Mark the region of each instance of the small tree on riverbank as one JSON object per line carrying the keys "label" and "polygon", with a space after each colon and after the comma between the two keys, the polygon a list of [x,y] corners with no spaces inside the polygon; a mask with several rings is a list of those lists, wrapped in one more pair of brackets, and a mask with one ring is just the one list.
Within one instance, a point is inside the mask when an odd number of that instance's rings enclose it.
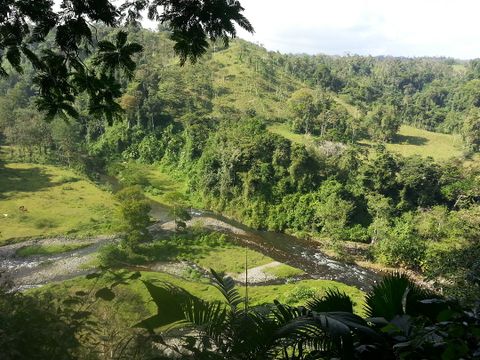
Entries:
{"label": "small tree on riverbank", "polygon": [[133,249],[142,241],[150,240],[150,235],[148,231],[148,227],[150,223],[150,218],[149,214],[151,207],[140,186],[132,186],[120,190],[116,195],[116,197],[119,202],[119,209],[122,222],[121,230],[125,232],[124,245]]}

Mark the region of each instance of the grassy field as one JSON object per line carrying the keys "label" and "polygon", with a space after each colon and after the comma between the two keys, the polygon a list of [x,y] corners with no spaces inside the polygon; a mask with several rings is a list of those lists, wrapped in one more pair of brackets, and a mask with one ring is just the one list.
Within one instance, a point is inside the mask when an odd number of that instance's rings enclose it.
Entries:
{"label": "grassy field", "polygon": [[[405,156],[419,155],[425,157],[430,156],[438,161],[446,160],[453,157],[458,157],[462,155],[461,144],[462,146],[461,139],[458,137],[453,135],[437,133],[415,128],[411,126],[403,125],[393,143],[386,144],[387,149],[398,154]],[[365,144],[371,145],[373,143],[364,141]]]}
{"label": "grassy field", "polygon": [[[156,308],[141,280],[160,285],[166,283],[183,288],[192,294],[207,301],[223,300],[222,296],[218,290],[208,282],[202,281],[191,281],[163,273],[149,272],[143,272],[140,280],[131,281],[126,285],[116,287],[115,291],[118,296],[113,305],[117,312],[122,312],[124,317],[128,319],[127,323],[135,323],[155,313]],[[248,290],[250,305],[270,304],[275,300],[292,305],[301,305],[314,296],[320,297],[325,294],[326,290],[336,288],[350,296],[355,304],[354,311],[359,314],[363,314],[364,293],[357,289],[338,282],[326,280],[304,280],[299,282],[280,285],[256,286],[249,286]],[[99,288],[110,282],[103,280],[95,285],[95,280],[87,280],[84,276],[64,282],[53,284],[30,291],[34,294],[48,292],[60,298],[79,291],[88,291],[94,288]],[[245,287],[238,287],[240,292],[244,297]]]}
{"label": "grassy field", "polygon": [[140,265],[158,262],[171,261],[189,261],[194,263],[208,271],[213,268],[218,272],[228,273],[233,275],[245,272],[245,258],[247,255],[247,263],[249,269],[273,262],[273,259],[260,253],[250,249],[246,249],[233,243],[226,235],[220,233],[212,232],[211,233],[193,234],[179,234],[175,237],[170,237],[158,239],[148,243],[141,244],[137,250],[139,257],[134,257],[127,261]]}
{"label": "grassy field", "polygon": [[69,170],[52,166],[31,164],[9,163],[0,168],[0,245],[12,241],[34,237],[42,237],[58,235],[73,235],[77,236],[110,233],[114,231],[116,215],[112,198],[110,194],[101,190],[94,184]]}
{"label": "grassy field", "polygon": [[[438,161],[443,161],[453,157],[458,157],[462,155],[461,144],[461,140],[457,136],[446,134],[435,133],[405,125],[403,125],[400,130],[394,142],[386,144],[388,150],[401,155],[406,156],[419,155],[425,157],[430,156]],[[294,142],[306,145],[313,145],[318,138],[317,136],[298,134],[293,133],[287,124],[275,124],[268,127],[269,131],[282,136]],[[371,146],[375,143],[364,140],[358,143]]]}
{"label": "grassy field", "polygon": [[213,247],[204,255],[200,255],[195,262],[199,265],[206,269],[212,268],[220,272],[237,274],[245,272],[245,255],[248,259],[247,263],[249,269],[273,262],[274,260],[264,255],[249,249],[245,250],[246,249],[236,246],[230,246],[219,248]]}
{"label": "grassy field", "polygon": [[288,124],[277,124],[279,123],[268,126],[268,130],[271,132],[281,136],[295,143],[306,145],[314,145],[316,141],[320,138],[314,135],[304,134],[298,134],[293,132]]}
{"label": "grassy field", "polygon": [[269,67],[268,71],[262,70],[262,61],[267,55],[264,49],[254,46],[245,46],[244,40],[232,41],[228,49],[214,53],[210,63],[212,70],[215,95],[213,103],[215,114],[224,115],[224,108],[232,107],[241,111],[254,110],[259,115],[269,118],[287,118],[288,110],[284,105],[294,91],[306,86],[288,74],[279,67]]}
{"label": "grassy field", "polygon": [[281,265],[274,267],[264,269],[265,273],[270,274],[278,278],[282,278],[285,279],[305,274],[302,270],[295,268],[285,264],[281,264]]}
{"label": "grassy field", "polygon": [[84,248],[89,246],[92,244],[64,244],[60,245],[37,245],[25,246],[21,248],[16,251],[16,256],[24,257],[40,255],[52,255],[59,254],[76,250]]}
{"label": "grassy field", "polygon": [[114,191],[119,189],[119,185],[127,186],[138,185],[143,187],[146,196],[152,200],[161,204],[168,206],[179,200],[185,200],[185,194],[187,190],[187,182],[174,175],[174,172],[167,169],[161,169],[159,166],[153,165],[142,164],[134,162],[118,163],[112,165],[110,170],[111,176],[117,179],[119,184],[111,184]]}

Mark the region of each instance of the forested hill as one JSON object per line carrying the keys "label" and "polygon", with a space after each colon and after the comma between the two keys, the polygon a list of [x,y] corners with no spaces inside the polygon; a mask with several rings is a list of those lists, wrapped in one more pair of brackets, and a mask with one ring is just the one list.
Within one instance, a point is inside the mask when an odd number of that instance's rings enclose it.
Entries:
{"label": "forested hill", "polygon": [[[153,127],[172,119],[178,121],[193,114],[218,118],[233,113],[260,117],[266,121],[286,123],[293,132],[319,135],[324,140],[347,142],[369,139],[376,141],[392,141],[401,124],[408,124],[421,129],[459,135],[463,138],[466,150],[479,150],[478,130],[480,98],[480,64],[476,61],[467,62],[441,58],[420,58],[414,59],[386,57],[285,55],[268,51],[257,45],[241,40],[234,41],[228,49],[214,45],[207,55],[195,65],[178,66],[178,59],[174,57],[173,44],[168,38],[168,32],[130,31],[131,40],[144,44],[144,52],[140,57],[135,79],[128,84],[123,84],[127,91],[118,101],[126,111],[131,122]],[[31,71],[27,70],[23,75],[15,75],[0,83],[0,126],[4,133],[15,122],[12,118],[14,111],[27,107],[35,91],[31,84]],[[100,29],[99,38],[114,38],[114,31]]]}
{"label": "forested hill", "polygon": [[305,132],[321,135],[328,140],[348,140],[369,137],[379,141],[392,140],[401,123],[432,131],[462,134],[468,146],[477,149],[478,142],[471,130],[478,124],[480,100],[480,64],[476,61],[466,62],[440,58],[420,58],[416,59],[385,57],[378,58],[356,56],[336,57],[326,56],[286,55],[267,51],[262,47],[240,40],[234,41],[228,49],[216,46],[196,65],[179,68],[173,54],[172,46],[165,33],[139,32],[136,40],[146,45],[137,76],[138,83],[130,85],[130,95],[139,98],[134,92],[159,92],[159,96],[165,99],[163,92],[169,94],[166,114],[170,112],[173,117],[194,111],[209,112],[214,116],[221,116],[229,112],[238,112],[258,115],[268,121],[288,122],[294,132]]}
{"label": "forested hill", "polygon": [[[228,49],[216,45],[195,65],[179,66],[166,32],[157,33],[131,29],[130,38],[144,46],[134,79],[122,83],[124,94],[117,99],[124,112],[114,120],[93,116],[88,99],[79,95],[76,105],[80,114],[78,119],[58,118],[48,124],[35,107],[35,90],[30,69],[0,82],[0,131],[10,159],[63,164],[89,174],[93,179],[101,172],[126,173],[131,162],[154,164],[177,174],[188,182],[188,200],[191,204],[225,213],[254,227],[295,233],[329,240],[340,250],[343,240],[370,243],[370,257],[383,264],[413,268],[433,277],[441,276],[459,284],[477,266],[480,255],[480,169],[478,163],[462,161],[475,155],[480,145],[480,61],[464,63],[446,59],[416,59],[287,55],[268,52],[260,47],[241,40],[234,41]],[[427,156],[402,157],[387,151],[392,142],[404,141],[421,149],[430,133],[423,132],[421,136],[405,135],[403,125],[455,134],[462,140],[455,144],[456,157],[447,161],[449,150],[439,163]],[[141,184],[146,192],[162,193],[135,171],[129,183]],[[116,31],[99,30],[99,37],[114,38]],[[448,135],[443,134],[442,142],[430,151],[447,146]]]}

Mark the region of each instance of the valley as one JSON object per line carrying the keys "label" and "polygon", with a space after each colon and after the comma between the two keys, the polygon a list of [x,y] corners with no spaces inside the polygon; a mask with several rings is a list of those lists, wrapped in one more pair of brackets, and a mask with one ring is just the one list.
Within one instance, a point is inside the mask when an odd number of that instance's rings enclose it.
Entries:
{"label": "valley", "polygon": [[[23,322],[32,315],[32,329],[41,329],[37,346],[56,359],[56,349],[72,346],[66,359],[105,360],[179,358],[216,360],[354,358],[353,354],[393,359],[399,352],[425,354],[424,341],[447,360],[453,351],[473,352],[479,321],[475,311],[466,311],[477,303],[480,273],[480,62],[428,57],[411,58],[384,56],[282,54],[238,38],[226,43],[206,41],[198,48],[181,49],[186,45],[166,26],[154,31],[135,27],[111,28],[100,24],[95,30],[95,40],[81,45],[98,47],[98,51],[42,52],[42,65],[27,51],[24,68],[0,79],[0,308],[13,326],[1,332],[12,334],[12,339],[22,341]],[[62,39],[62,27],[42,40],[48,48]],[[465,339],[459,346],[453,330],[460,323]],[[440,342],[431,345],[425,332],[432,328]],[[47,338],[58,342],[49,348]]]}

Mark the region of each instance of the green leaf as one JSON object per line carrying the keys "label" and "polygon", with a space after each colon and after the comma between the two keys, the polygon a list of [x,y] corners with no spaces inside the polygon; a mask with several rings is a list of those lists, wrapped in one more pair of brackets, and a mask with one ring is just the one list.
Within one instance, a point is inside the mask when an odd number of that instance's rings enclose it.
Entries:
{"label": "green leaf", "polygon": [[81,302],[77,299],[73,299],[73,298],[71,299],[67,299],[63,301],[63,304],[67,306],[76,305],[80,303]]}

